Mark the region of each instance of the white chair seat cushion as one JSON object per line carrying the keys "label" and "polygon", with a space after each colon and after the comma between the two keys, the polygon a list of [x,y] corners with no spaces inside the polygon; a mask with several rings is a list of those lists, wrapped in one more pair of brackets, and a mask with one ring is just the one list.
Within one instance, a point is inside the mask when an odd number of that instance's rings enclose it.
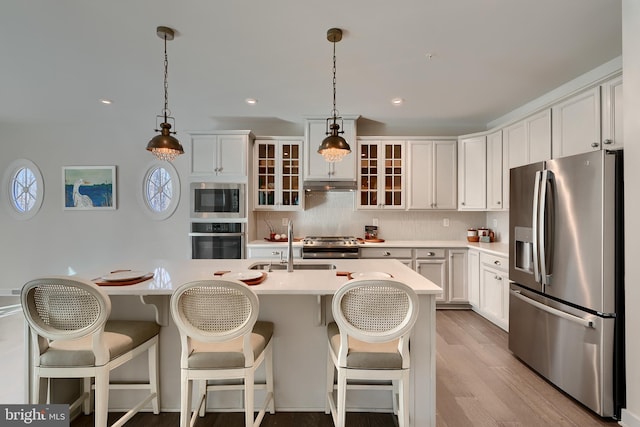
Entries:
{"label": "white chair seat cushion", "polygon": [[[398,340],[381,343],[368,343],[349,336],[348,341],[347,368],[370,369],[402,369],[402,358],[398,350]],[[327,327],[327,332],[332,351],[337,355],[340,348],[340,332],[336,323],[332,322]]]}
{"label": "white chair seat cushion", "polygon": [[[188,359],[188,367],[194,369],[217,369],[240,368],[245,367],[245,359],[242,350],[242,336],[235,339],[223,343],[218,342],[208,343],[192,340],[192,351]],[[269,342],[273,334],[274,326],[273,322],[257,321],[254,326],[251,336],[251,344],[254,354],[254,359],[258,358]]]}
{"label": "white chair seat cushion", "polygon": [[[145,321],[113,320],[106,322],[103,338],[109,350],[111,360],[129,351],[159,334],[161,328],[156,322]],[[53,367],[65,367],[94,366],[95,358],[92,349],[91,335],[73,340],[57,340],[50,343],[49,347],[40,357],[40,366]]]}

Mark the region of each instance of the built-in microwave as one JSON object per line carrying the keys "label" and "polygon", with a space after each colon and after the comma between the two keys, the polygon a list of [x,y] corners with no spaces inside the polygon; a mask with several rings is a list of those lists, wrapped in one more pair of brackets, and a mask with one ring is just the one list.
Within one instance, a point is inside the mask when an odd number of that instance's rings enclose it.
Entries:
{"label": "built-in microwave", "polygon": [[245,183],[239,183],[192,182],[190,186],[190,199],[191,197],[190,209],[191,218],[200,219],[207,219],[226,218],[233,219],[246,217],[245,204]]}

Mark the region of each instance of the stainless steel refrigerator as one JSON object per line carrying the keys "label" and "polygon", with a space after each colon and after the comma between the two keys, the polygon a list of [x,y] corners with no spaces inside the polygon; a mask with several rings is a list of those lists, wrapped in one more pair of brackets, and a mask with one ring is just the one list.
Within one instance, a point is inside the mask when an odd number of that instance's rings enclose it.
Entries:
{"label": "stainless steel refrigerator", "polygon": [[509,301],[509,349],[522,361],[565,392],[601,416],[617,418],[625,402],[624,363],[624,257],[622,151],[596,151],[515,168],[510,170],[509,269],[510,288]]}

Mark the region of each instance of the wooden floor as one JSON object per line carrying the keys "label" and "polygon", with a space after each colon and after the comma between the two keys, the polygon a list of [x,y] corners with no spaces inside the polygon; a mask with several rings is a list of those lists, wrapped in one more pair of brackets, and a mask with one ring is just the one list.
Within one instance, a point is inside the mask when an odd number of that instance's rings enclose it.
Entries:
{"label": "wooden floor", "polygon": [[[617,422],[600,418],[592,413],[545,381],[512,356],[507,347],[508,334],[471,311],[451,310],[438,310],[437,315],[437,427],[493,426],[574,426],[578,427],[597,426],[618,426]],[[273,416],[267,414],[260,427],[333,427],[331,417],[322,413],[277,413]],[[395,417],[388,414],[373,414],[347,413],[347,427],[393,427],[397,425]],[[164,413],[157,415],[143,413],[137,415],[125,425],[132,427],[161,426],[178,426],[179,417],[178,413]],[[243,415],[238,413],[210,414],[197,422],[195,426],[226,427],[244,426]],[[81,416],[71,423],[71,427],[88,427],[93,425],[93,416]],[[110,414],[110,424],[115,420],[117,414]]]}

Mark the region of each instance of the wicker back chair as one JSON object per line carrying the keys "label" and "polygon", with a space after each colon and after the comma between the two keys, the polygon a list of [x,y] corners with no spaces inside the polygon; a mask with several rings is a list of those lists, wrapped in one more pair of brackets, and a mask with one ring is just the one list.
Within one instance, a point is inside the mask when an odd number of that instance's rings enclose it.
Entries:
{"label": "wicker back chair", "polygon": [[[242,282],[219,279],[189,282],[179,287],[171,298],[171,314],[180,332],[181,342],[181,408],[180,427],[195,423],[197,415],[204,416],[206,407],[207,392],[215,390],[234,390],[244,388],[245,426],[259,426],[267,409],[273,414],[275,410],[273,391],[272,346],[273,323],[258,321],[259,303],[257,296]],[[265,389],[266,393],[263,405],[254,420],[254,389]],[[198,381],[199,399],[194,414],[190,418],[191,405],[192,381]],[[242,378],[244,386],[232,385],[208,385],[207,380],[225,380]],[[266,376],[266,384],[255,384],[255,372],[264,361]]]}
{"label": "wicker back chair", "polygon": [[[159,327],[155,322],[137,321],[108,321],[112,304],[105,292],[93,283],[77,278],[62,276],[54,276],[32,280],[24,285],[21,292],[21,303],[30,330],[32,382],[31,387],[31,403],[40,403],[43,397],[49,402],[49,378],[84,378],[82,395],[70,407],[71,412],[83,402],[85,415],[91,412],[91,389],[95,388],[95,426],[107,426],[109,388],[128,389],[149,388],[149,394],[113,425],[121,426],[151,400],[154,413],[159,414],[158,375],[158,354],[157,350]],[[139,355],[148,350],[149,382],[142,384],[131,384],[112,386],[109,382],[110,371]],[[90,384],[93,377],[96,384]]]}
{"label": "wicker back chair", "polygon": [[[392,384],[369,383],[365,385],[359,384],[357,388],[380,388],[392,390],[393,411],[397,413],[400,427],[408,426],[409,382],[410,363],[409,350],[409,336],[418,316],[418,298],[415,292],[406,284],[393,280],[365,280],[352,280],[343,285],[334,296],[332,304],[332,311],[335,322],[329,324],[327,328],[329,341],[327,367],[327,401],[325,412],[331,413],[336,427],[343,427],[345,423],[346,390],[356,385],[350,380],[371,380],[388,381]],[[334,375],[337,370],[337,381],[334,385]],[[337,396],[334,400],[334,392],[337,388]]]}

